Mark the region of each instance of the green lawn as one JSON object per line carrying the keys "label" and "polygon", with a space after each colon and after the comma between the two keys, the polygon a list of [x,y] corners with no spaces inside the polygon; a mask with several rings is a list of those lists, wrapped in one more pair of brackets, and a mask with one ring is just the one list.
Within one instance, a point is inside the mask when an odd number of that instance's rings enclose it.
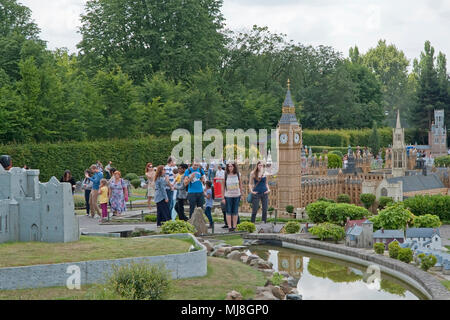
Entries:
{"label": "green lawn", "polygon": [[[257,286],[263,286],[265,282],[265,275],[249,266],[236,261],[228,260],[221,258],[208,257],[208,272],[206,277],[187,279],[173,281],[173,288],[169,296],[169,300],[223,300],[228,292],[235,290],[241,293],[245,300],[254,297]],[[82,285],[81,290],[70,290],[64,287],[0,291],[0,299],[17,300],[87,300],[116,299],[120,298],[112,294],[104,294],[103,286],[99,285]]]}
{"label": "green lawn", "polygon": [[443,284],[450,292],[450,280],[444,280],[440,282]]}
{"label": "green lawn", "polygon": [[164,238],[165,239],[132,238],[114,238],[82,236],[80,241],[71,243],[44,243],[40,242],[18,243],[6,243],[0,244],[0,267],[10,267],[30,265],[71,262],[92,260],[117,259],[131,257],[154,256],[159,255],[174,254],[188,251],[190,244],[183,240]]}

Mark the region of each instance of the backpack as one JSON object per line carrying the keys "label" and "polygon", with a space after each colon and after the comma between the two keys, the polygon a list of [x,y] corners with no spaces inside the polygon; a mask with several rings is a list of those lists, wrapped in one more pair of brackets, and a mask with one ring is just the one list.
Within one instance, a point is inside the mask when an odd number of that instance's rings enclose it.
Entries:
{"label": "backpack", "polygon": [[[201,176],[205,175],[205,173],[202,167],[199,168],[199,169]],[[188,170],[190,176],[192,173],[194,173],[194,171],[191,166]],[[191,184],[190,182],[189,185]]]}

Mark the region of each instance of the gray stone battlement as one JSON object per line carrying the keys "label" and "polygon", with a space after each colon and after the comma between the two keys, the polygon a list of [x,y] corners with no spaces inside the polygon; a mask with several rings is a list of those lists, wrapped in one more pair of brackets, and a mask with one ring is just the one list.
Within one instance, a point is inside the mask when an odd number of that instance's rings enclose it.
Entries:
{"label": "gray stone battlement", "polygon": [[70,242],[79,240],[79,226],[75,214],[73,197],[70,183],[60,183],[54,176],[46,183],[39,182],[39,170],[27,170],[15,167],[7,171],[0,167],[0,243],[7,242],[24,242],[31,241],[54,242]]}

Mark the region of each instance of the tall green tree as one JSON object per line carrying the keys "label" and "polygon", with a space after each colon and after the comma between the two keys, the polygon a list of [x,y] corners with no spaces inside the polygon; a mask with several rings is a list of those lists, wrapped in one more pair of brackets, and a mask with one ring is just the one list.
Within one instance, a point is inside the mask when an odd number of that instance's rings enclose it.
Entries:
{"label": "tall green tree", "polygon": [[378,153],[380,148],[380,139],[377,128],[377,122],[375,121],[373,121],[372,132],[369,138],[369,147],[375,158]]}
{"label": "tall green tree", "polygon": [[388,45],[385,40],[379,40],[377,46],[368,50],[363,56],[362,60],[364,65],[374,72],[382,85],[383,101],[384,109],[387,115],[387,124],[392,127],[395,123],[395,110],[400,109],[404,115],[409,112],[405,98],[407,86],[409,62],[404,53],[392,44]]}
{"label": "tall green tree", "polygon": [[424,46],[424,50],[421,54],[420,62],[416,65],[418,74],[417,102],[415,110],[416,118],[415,116],[415,121],[418,127],[430,128],[431,123],[434,115],[433,111],[441,106],[440,99],[440,90],[437,71],[435,65],[435,51],[430,42],[426,41]]}
{"label": "tall green tree", "polygon": [[154,72],[162,71],[172,79],[179,81],[188,79],[192,73],[207,67],[217,68],[224,46],[224,37],[221,31],[223,27],[223,17],[221,12],[222,0],[206,0],[196,1],[174,0],[155,1],[145,0],[90,0],[86,3],[85,12],[81,18],[82,24],[80,28],[82,40],[78,45],[82,62],[93,74],[98,67],[112,69],[117,65],[135,81],[140,83]]}

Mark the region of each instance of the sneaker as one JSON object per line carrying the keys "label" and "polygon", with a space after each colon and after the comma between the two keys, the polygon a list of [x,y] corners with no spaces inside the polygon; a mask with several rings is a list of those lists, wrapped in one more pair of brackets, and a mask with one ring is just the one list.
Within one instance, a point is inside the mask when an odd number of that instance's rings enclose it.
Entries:
{"label": "sneaker", "polygon": [[94,217],[95,219],[99,219],[100,217],[97,213]]}

